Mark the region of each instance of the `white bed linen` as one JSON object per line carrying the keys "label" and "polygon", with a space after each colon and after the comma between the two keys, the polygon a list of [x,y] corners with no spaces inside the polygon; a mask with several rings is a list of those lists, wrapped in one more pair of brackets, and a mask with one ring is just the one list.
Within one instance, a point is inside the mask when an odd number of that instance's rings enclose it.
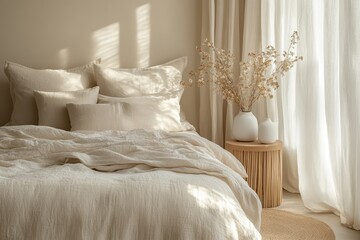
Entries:
{"label": "white bed linen", "polygon": [[69,132],[45,126],[14,126],[0,128],[0,239],[261,239],[258,230],[260,226],[261,205],[257,196],[248,186],[241,176],[246,174],[242,166],[231,154],[194,132],[170,132],[137,130],[126,132],[113,131],[97,132]]}

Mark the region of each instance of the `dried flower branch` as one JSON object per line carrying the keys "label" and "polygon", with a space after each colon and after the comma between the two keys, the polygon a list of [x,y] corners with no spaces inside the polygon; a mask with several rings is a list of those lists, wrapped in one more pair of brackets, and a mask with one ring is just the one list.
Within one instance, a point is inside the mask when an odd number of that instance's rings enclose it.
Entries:
{"label": "dried flower branch", "polygon": [[237,103],[242,111],[250,111],[253,105],[260,97],[273,98],[275,92],[279,86],[278,80],[286,74],[295,64],[298,60],[303,60],[302,56],[295,56],[296,46],[299,39],[298,33],[296,31],[292,34],[290,44],[288,51],[284,51],[280,60],[280,55],[273,46],[268,46],[265,51],[258,53],[248,53],[248,62],[240,62],[240,72],[238,79],[234,79],[233,64],[235,57],[231,52],[226,50],[217,48],[209,40],[205,39],[202,44],[202,48],[197,48],[201,59],[201,63],[197,69],[189,73],[190,77],[189,81],[182,81],[182,86],[191,86],[194,78],[197,82],[198,86],[202,86],[207,82],[213,83],[214,90],[221,95],[229,102],[233,102]]}

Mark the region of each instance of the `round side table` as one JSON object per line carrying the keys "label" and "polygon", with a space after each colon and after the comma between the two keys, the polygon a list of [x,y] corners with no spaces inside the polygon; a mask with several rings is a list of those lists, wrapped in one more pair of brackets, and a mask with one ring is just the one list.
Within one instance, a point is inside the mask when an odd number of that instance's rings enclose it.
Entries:
{"label": "round side table", "polygon": [[282,200],[282,142],[278,140],[274,143],[270,144],[264,144],[257,142],[248,142],[226,141],[225,148],[230,152],[238,159],[239,159],[246,169],[248,176],[247,181],[249,185],[258,195],[261,201],[263,208],[269,208],[279,206]]}

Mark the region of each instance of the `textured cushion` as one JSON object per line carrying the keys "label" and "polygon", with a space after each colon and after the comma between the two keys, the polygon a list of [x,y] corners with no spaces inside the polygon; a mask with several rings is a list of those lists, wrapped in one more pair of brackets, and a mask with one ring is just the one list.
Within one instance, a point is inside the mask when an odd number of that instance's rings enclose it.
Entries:
{"label": "textured cushion", "polygon": [[134,96],[136,97],[115,97],[107,96],[100,94],[98,96],[98,103],[114,103],[123,102],[131,104],[146,104],[150,103],[155,105],[158,104],[169,104],[165,107],[167,108],[171,108],[175,111],[179,111],[176,113],[180,114],[179,105],[179,96],[178,92],[175,92],[171,93],[160,95]]}
{"label": "textured cushion", "polygon": [[152,95],[135,97],[131,97],[123,98],[106,96],[99,94],[98,97],[98,103],[111,103],[124,102],[132,104],[147,103],[152,102],[150,103],[156,104],[160,107],[164,109],[171,109],[173,114],[179,114],[180,124],[181,122],[181,128],[176,129],[176,131],[184,130],[188,130],[195,131],[195,127],[189,123],[186,119],[184,113],[180,109],[179,101],[180,101],[182,91],[180,91],[167,94],[159,95]]}
{"label": "textured cushion", "polygon": [[187,64],[187,57],[182,57],[164,64],[152,67],[135,69],[107,68],[95,64],[94,69],[97,83],[100,88],[100,93],[104,95],[116,97],[129,97],[147,95],[155,95],[166,94],[174,91],[178,91],[183,89],[180,83],[182,79],[182,72]]}
{"label": "textured cushion", "polygon": [[67,106],[70,118],[72,131],[81,130],[122,130],[145,129],[153,130],[176,131],[180,131],[185,130],[180,121],[179,111],[180,107],[178,102],[177,95],[166,98],[162,96],[133,97],[129,98],[114,98],[103,96],[99,96],[99,102],[103,104],[85,104],[81,105],[77,104],[68,104]]}
{"label": "textured cushion", "polygon": [[94,79],[93,68],[93,63],[100,63],[100,59],[83,66],[67,70],[57,70],[47,69],[41,70],[29,68],[12,62],[6,62],[4,71],[9,80],[10,86],[10,92],[13,103],[13,109],[9,125],[13,125],[38,124],[38,115],[35,100],[33,94],[33,90],[57,92],[58,91],[72,91],[84,89],[97,85]]}
{"label": "textured cushion", "polygon": [[70,122],[66,106],[66,104],[70,103],[83,104],[96,104],[99,90],[98,86],[89,89],[74,91],[56,92],[52,92],[34,91],[34,95],[38,111],[39,123],[37,124],[42,125],[49,126],[65,130],[70,130]]}

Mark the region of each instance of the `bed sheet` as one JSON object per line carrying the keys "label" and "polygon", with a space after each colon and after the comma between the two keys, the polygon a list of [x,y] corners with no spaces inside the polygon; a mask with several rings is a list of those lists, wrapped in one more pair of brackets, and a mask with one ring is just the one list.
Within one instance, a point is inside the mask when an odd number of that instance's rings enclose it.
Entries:
{"label": "bed sheet", "polygon": [[242,178],[247,175],[242,165],[230,153],[192,131],[180,132],[172,132],[137,130],[126,132],[115,131],[93,132],[69,132],[53,128],[40,126],[0,127],[0,239],[262,239],[259,233],[261,210],[261,204],[256,194]]}

